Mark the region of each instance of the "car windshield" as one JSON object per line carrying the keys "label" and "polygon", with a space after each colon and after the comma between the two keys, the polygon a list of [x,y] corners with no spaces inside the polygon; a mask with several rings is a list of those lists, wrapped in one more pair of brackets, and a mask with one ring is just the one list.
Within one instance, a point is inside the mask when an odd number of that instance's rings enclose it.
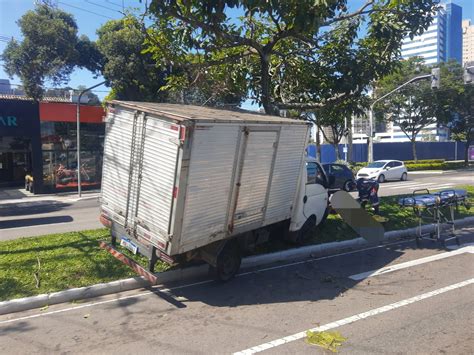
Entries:
{"label": "car windshield", "polygon": [[379,161],[380,162],[374,162],[367,165],[367,168],[382,168],[386,163],[387,162],[383,162]]}

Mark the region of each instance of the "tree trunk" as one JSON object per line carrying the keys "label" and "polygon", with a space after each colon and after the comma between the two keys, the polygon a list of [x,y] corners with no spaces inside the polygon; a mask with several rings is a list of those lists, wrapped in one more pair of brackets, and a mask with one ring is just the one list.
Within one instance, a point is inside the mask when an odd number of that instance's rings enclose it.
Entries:
{"label": "tree trunk", "polygon": [[269,70],[270,66],[269,64],[270,60],[270,56],[267,54],[263,55],[260,55],[261,69],[261,86],[262,94],[261,98],[264,109],[266,114],[279,116],[279,109],[272,103],[270,89],[271,91],[270,79],[271,81]]}
{"label": "tree trunk", "polygon": [[413,159],[416,163],[417,162],[417,158],[416,145],[416,137],[413,141],[412,139],[412,149]]}

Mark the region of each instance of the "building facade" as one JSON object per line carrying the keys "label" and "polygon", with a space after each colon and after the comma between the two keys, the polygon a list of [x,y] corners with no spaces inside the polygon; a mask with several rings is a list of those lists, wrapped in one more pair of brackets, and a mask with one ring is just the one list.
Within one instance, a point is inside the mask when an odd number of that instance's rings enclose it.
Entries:
{"label": "building facade", "polygon": [[76,143],[76,104],[64,102],[36,102],[25,98],[0,95],[0,186],[9,186],[20,185],[24,183],[26,174],[33,177],[35,193],[44,193],[77,188],[77,178],[79,169],[83,188],[100,186],[101,178],[104,129],[103,118],[105,114],[104,109],[100,106],[80,105],[81,131],[81,166],[77,170]]}
{"label": "building facade", "polygon": [[474,62],[474,26],[470,20],[463,20],[462,24],[463,40],[463,62],[462,60],[463,65]]}
{"label": "building facade", "polygon": [[460,64],[462,61],[463,40],[462,29],[462,8],[454,3],[449,2],[441,5],[441,7],[437,12],[431,24],[423,34],[416,36],[412,39],[408,37],[404,38],[402,43],[401,54],[403,59],[407,59],[413,57],[419,57],[423,58],[426,64],[434,64],[448,61],[452,59],[457,60]]}

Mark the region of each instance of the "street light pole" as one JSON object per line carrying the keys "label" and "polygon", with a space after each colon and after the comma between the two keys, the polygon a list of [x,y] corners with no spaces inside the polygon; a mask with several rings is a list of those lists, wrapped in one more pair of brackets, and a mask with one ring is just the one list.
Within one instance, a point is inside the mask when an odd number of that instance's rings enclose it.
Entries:
{"label": "street light pole", "polygon": [[416,81],[429,78],[432,78],[433,74],[428,74],[419,76],[413,78],[386,94],[372,102],[369,108],[369,128],[368,151],[368,161],[369,163],[373,162],[373,111],[375,104],[382,100],[406,86]]}
{"label": "street light pole", "polygon": [[80,92],[76,106],[76,124],[77,138],[77,142],[76,146],[77,150],[76,154],[77,156],[77,175],[78,191],[78,195],[80,198],[82,194],[81,185],[81,170],[80,147],[80,102],[82,95],[88,91],[93,89],[99,86],[104,84],[106,81],[104,81],[85,89]]}

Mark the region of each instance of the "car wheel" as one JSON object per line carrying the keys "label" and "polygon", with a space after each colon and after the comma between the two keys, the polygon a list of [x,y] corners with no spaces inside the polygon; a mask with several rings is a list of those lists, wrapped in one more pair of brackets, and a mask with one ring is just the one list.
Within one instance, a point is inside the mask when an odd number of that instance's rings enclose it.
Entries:
{"label": "car wheel", "polygon": [[380,184],[381,183],[385,182],[385,176],[382,174],[380,174],[377,180]]}
{"label": "car wheel", "polygon": [[401,177],[401,181],[406,181],[407,179],[407,174],[408,173],[404,172]]}
{"label": "car wheel", "polygon": [[350,180],[348,180],[344,182],[343,186],[343,190],[347,191],[348,192],[352,191],[351,190],[352,181]]}

